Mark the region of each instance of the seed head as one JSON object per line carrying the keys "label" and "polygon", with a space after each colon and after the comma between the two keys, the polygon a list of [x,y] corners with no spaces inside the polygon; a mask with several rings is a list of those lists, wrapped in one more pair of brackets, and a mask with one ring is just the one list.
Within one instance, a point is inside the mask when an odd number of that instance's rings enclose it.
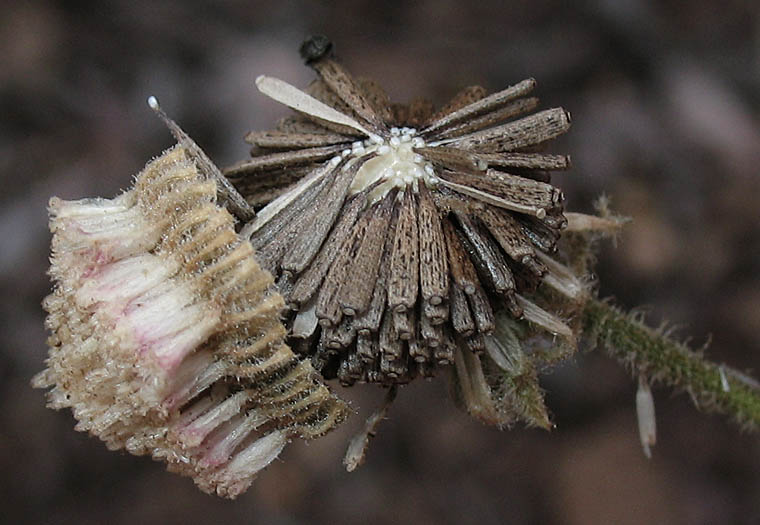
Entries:
{"label": "seed head", "polygon": [[[495,337],[496,318],[505,317],[515,322],[527,339],[540,334],[565,357],[574,344],[574,332],[547,295],[556,294],[569,303],[579,303],[587,292],[583,283],[556,256],[557,243],[566,224],[562,192],[550,183],[549,171],[569,168],[568,156],[541,153],[547,142],[569,129],[570,115],[560,107],[533,113],[539,101],[529,96],[536,83],[530,78],[489,96],[481,87],[466,88],[440,111],[420,99],[408,105],[394,104],[376,83],[352,77],[328,52],[330,44],[314,38],[303,45],[301,53],[318,78],[304,91],[275,78],[261,76],[256,83],[260,91],[297,111],[279,122],[275,131],[251,132],[245,139],[253,146],[252,158],[224,171],[258,213],[242,230],[256,250],[259,262],[273,275],[289,309],[286,319],[290,344],[327,378],[337,377],[345,385],[364,382],[386,385],[405,383],[453,364],[458,374],[487,376],[480,359],[492,364],[512,359],[510,366],[535,380],[538,358],[524,358],[527,349],[518,349],[502,360],[487,356],[507,352]],[[489,419],[503,425],[509,419],[494,417]]]}
{"label": "seed head", "polygon": [[148,164],[128,191],[113,199],[50,200],[53,292],[45,301],[50,351],[47,368],[34,379],[34,386],[51,389],[48,395],[52,408],[71,407],[79,430],[90,431],[110,447],[167,461],[169,469],[192,477],[203,490],[232,498],[242,493],[293,437],[310,439],[324,434],[345,419],[348,407],[322,381],[337,378],[344,385],[373,382],[390,388],[386,400],[350,445],[345,462],[350,471],[362,463],[368,442],[395,396],[398,385],[448,369],[452,370],[454,396],[470,414],[486,423],[507,426],[519,421],[549,429],[551,425],[537,378],[540,370],[574,353],[577,331],[573,315],[588,297],[588,286],[578,277],[589,258],[587,241],[581,239],[578,257],[557,250],[564,230],[614,229],[618,222],[574,214],[565,217],[563,192],[551,184],[549,172],[569,168],[569,157],[541,152],[547,143],[570,128],[569,114],[559,107],[535,113],[534,80],[530,78],[489,96],[480,86],[465,88],[439,111],[424,99],[395,105],[375,82],[354,78],[331,57],[331,43],[317,36],[302,45],[301,54],[319,77],[304,91],[272,77],[257,77],[257,89],[297,112],[279,122],[275,130],[247,134],[253,157],[222,172],[162,110],[154,96],[147,102],[169,127],[179,144]]}

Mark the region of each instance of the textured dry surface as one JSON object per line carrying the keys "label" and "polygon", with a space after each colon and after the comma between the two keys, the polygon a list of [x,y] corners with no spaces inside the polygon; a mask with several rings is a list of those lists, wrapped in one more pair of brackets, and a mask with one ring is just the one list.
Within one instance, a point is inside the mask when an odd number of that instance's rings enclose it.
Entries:
{"label": "textured dry surface", "polygon": [[[430,101],[424,115],[418,105],[392,103],[379,84],[353,77],[339,62],[323,53],[304,53],[310,46],[324,50],[332,45],[324,36],[306,40],[300,51],[319,76],[304,92],[279,79],[262,75],[255,81],[260,91],[300,112],[279,120],[276,131],[248,133],[252,156],[224,171],[248,202],[255,206],[271,199],[241,231],[256,251],[256,258],[273,276],[289,310],[285,319],[293,348],[307,356],[327,380],[337,377],[345,387],[358,383],[406,384],[420,376],[429,377],[455,363],[463,397],[468,398],[461,372],[466,361],[482,375],[479,353],[505,353],[493,335],[500,306],[509,318],[524,319],[533,332],[524,339],[543,339],[556,348],[545,357],[539,342],[514,349],[514,357],[533,371],[575,350],[571,329],[562,321],[583,303],[582,283],[554,256],[562,231],[567,227],[561,191],[549,183],[552,168],[570,166],[568,157],[537,152],[570,128],[570,115],[559,107],[524,116],[536,106],[536,98],[524,98],[536,84],[531,78],[487,96],[484,87],[466,86],[437,112]],[[271,184],[295,169],[307,172],[300,180],[266,190],[267,200],[249,189]],[[541,300],[542,289],[549,289],[567,299]],[[530,384],[538,390],[534,372]]]}
{"label": "textured dry surface", "polygon": [[[125,2],[108,9],[97,3],[72,13],[41,1],[2,7],[0,83],[0,169],[4,189],[0,206],[2,311],[0,445],[0,502],[8,522],[102,523],[228,521],[286,523],[411,520],[419,522],[664,523],[751,523],[760,519],[760,441],[717,418],[698,414],[686,398],[655,389],[660,437],[649,462],[640,454],[634,409],[635,383],[602,355],[583,356],[543,380],[558,429],[502,432],[484,427],[450,405],[442,382],[419,382],[402,389],[369,452],[367,463],[349,476],[339,463],[350,434],[362,425],[359,417],[319,442],[291,447],[260,477],[249,492],[232,504],[200,494],[190,481],[167,473],[157,463],[109,453],[99,441],[73,431],[71,414],[45,410],[43,394],[28,387],[30,377],[41,368],[45,350],[41,299],[50,292],[46,271],[49,240],[44,209],[49,196],[115,195],[146,162],[173,142],[145,105],[145,96],[153,93],[220,166],[228,165],[246,156],[245,132],[271,128],[283,108],[255,92],[254,77],[264,72],[303,87],[312,77],[294,52],[303,37],[318,30],[329,34],[350,71],[381,80],[395,100],[425,95],[441,104],[463,86],[478,83],[493,91],[530,76],[537,78],[543,107],[562,106],[574,113],[573,130],[552,149],[573,154],[574,168],[559,180],[570,210],[590,211],[590,200],[603,190],[613,197],[616,210],[636,218],[615,249],[606,246],[598,270],[604,295],[614,294],[623,306],[648,305],[655,321],[666,315],[699,343],[712,333],[711,356],[739,367],[760,369],[757,331],[760,327],[760,252],[758,163],[760,159],[760,12],[748,2],[712,3],[587,2],[571,11],[549,1],[503,11],[494,1],[472,10],[460,2],[420,2],[395,8],[361,0],[341,9],[288,1],[257,7],[253,2],[223,3],[221,8],[189,4],[147,10]],[[381,401],[382,391],[347,391],[364,416]]]}
{"label": "textured dry surface", "polygon": [[273,277],[256,263],[252,245],[235,233],[232,215],[217,205],[218,186],[213,175],[198,166],[203,155],[189,139],[183,141],[146,165],[130,190],[113,199],[50,200],[51,276],[55,282],[53,293],[44,299],[50,350],[45,369],[32,380],[33,387],[50,389],[47,397],[49,408],[70,408],[78,422],[76,428],[98,437],[112,450],[122,450],[168,462],[168,469],[192,477],[203,491],[233,499],[247,488],[258,471],[273,460],[292,437],[312,438],[322,435],[346,418],[347,406],[329,392],[309,363],[301,361],[285,343],[286,328],[279,322],[284,300],[274,288]]}

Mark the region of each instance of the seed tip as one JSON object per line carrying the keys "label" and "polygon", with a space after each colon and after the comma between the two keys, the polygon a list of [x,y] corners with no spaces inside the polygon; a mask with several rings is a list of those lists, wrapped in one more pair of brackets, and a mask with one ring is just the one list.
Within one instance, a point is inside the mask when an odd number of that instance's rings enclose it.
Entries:
{"label": "seed tip", "polygon": [[266,83],[267,76],[262,74],[262,75],[257,76],[255,80],[255,84],[260,91],[262,88],[262,84]]}

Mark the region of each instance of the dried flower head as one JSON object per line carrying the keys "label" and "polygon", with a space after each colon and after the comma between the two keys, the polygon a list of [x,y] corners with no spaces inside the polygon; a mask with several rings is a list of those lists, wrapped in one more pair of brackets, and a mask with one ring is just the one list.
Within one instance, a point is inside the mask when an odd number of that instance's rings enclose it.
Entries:
{"label": "dried flower head", "polygon": [[642,447],[648,456],[657,438],[651,384],[660,381],[689,392],[698,407],[728,413],[750,430],[760,426],[760,389],[757,382],[743,373],[705,360],[703,356],[595,297],[585,277],[593,263],[592,245],[597,236],[614,234],[623,221],[611,215],[603,198],[598,203],[599,217],[564,211],[562,192],[551,184],[549,172],[568,168],[569,157],[542,152],[547,142],[569,129],[570,117],[561,107],[532,113],[538,107],[532,78],[488,96],[482,87],[467,87],[439,111],[422,99],[395,105],[375,82],[354,78],[331,57],[332,44],[321,36],[306,41],[300,52],[319,77],[305,91],[264,75],[255,81],[260,91],[297,111],[271,131],[249,133],[253,157],[221,173],[195,143],[149,99],[179,143],[141,171],[131,189],[116,198],[50,202],[54,291],[44,302],[50,332],[48,368],[32,380],[35,387],[47,388],[51,408],[71,407],[80,429],[100,437],[110,447],[167,461],[169,469],[192,477],[204,491],[235,498],[294,436],[309,440],[331,430],[347,416],[347,405],[331,393],[323,380],[337,378],[344,385],[375,383],[389,388],[384,401],[349,444],[343,464],[351,471],[363,462],[369,440],[388,411],[401,383],[451,369],[453,395],[474,418],[501,427],[519,422],[550,429],[551,425],[537,374],[573,354],[582,332],[592,344],[602,344],[640,379],[636,403]]}
{"label": "dried flower head", "polygon": [[729,413],[749,430],[760,427],[760,386],[744,373],[706,361],[702,355],[595,297],[586,279],[593,261],[592,245],[597,236],[615,234],[623,221],[611,215],[603,198],[598,201],[599,217],[564,211],[562,192],[551,184],[549,171],[568,169],[569,157],[542,152],[548,142],[569,129],[570,117],[561,107],[532,113],[538,106],[532,78],[489,96],[482,87],[466,87],[439,111],[424,99],[397,105],[372,81],[354,78],[331,57],[332,43],[322,36],[305,41],[300,53],[319,76],[305,91],[264,75],[255,81],[260,91],[296,110],[272,131],[249,133],[253,157],[221,173],[193,141],[149,99],[149,103],[171,130],[179,144],[145,166],[130,190],[113,199],[50,200],[53,293],[45,299],[50,351],[46,369],[35,377],[32,385],[47,389],[51,408],[72,408],[79,429],[91,432],[112,447],[166,461],[169,469],[190,476],[205,491],[234,499],[292,438],[314,439],[338,425],[347,416],[347,405],[331,393],[323,380],[337,378],[342,384],[373,383],[389,388],[384,401],[349,444],[344,463],[350,472],[363,462],[367,446],[403,383],[451,369],[452,395],[476,419],[502,427],[518,422],[551,428],[537,374],[574,353],[581,333],[629,367],[640,383],[636,400],[641,444],[647,456],[657,439],[651,383],[662,382],[689,392],[698,407]]}
{"label": "dried flower head", "polygon": [[[284,342],[286,331],[279,319],[284,300],[273,286],[273,277],[256,262],[252,245],[235,233],[233,216],[217,203],[217,194],[225,194],[218,171],[187,136],[167,119],[180,143],[149,163],[136,178],[132,189],[113,199],[51,200],[52,262],[50,273],[55,282],[54,292],[45,300],[50,351],[47,368],[34,379],[34,387],[52,388],[48,395],[51,408],[71,407],[79,429],[95,434],[112,449],[123,449],[167,461],[170,469],[192,477],[203,490],[233,498],[248,487],[256,473],[270,463],[292,437],[313,438],[331,429],[346,416],[346,405],[330,393],[308,361],[300,360]],[[235,199],[225,200],[235,210]]]}
{"label": "dried flower head", "polygon": [[[549,292],[580,303],[586,290],[572,272],[554,258],[558,240],[568,223],[563,213],[563,193],[550,183],[549,171],[567,169],[569,157],[542,153],[543,145],[570,128],[569,114],[559,107],[534,113],[539,100],[528,96],[536,84],[532,78],[488,96],[482,87],[467,87],[439,111],[424,99],[395,105],[375,82],[354,78],[330,56],[330,42],[320,36],[303,43],[302,56],[319,76],[304,92],[278,79],[262,76],[255,81],[260,91],[297,111],[295,115],[281,120],[274,131],[249,133],[246,140],[253,145],[252,158],[224,171],[250,204],[260,209],[255,219],[244,227],[262,265],[273,274],[291,312],[286,321],[292,347],[309,357],[325,378],[338,377],[345,386],[358,382],[395,384],[434,374],[438,368],[454,364],[460,377],[484,377],[480,355],[489,355],[489,362],[512,373],[535,375],[535,363],[563,358],[574,345],[573,331],[544,298]],[[482,387],[460,381],[462,396],[472,411],[493,422],[507,424],[512,417],[491,415],[476,408]],[[497,315],[512,319],[499,329],[520,332],[519,344],[509,348],[494,337]],[[561,343],[536,346],[530,354],[519,345],[533,337]],[[546,426],[549,420],[544,416],[530,421]]]}

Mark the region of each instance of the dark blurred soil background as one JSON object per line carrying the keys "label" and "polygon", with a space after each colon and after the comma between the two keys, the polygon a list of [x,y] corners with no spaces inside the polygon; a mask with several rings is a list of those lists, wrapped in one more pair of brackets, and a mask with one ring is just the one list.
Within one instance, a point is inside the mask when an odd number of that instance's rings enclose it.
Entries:
{"label": "dark blurred soil background", "polygon": [[71,413],[45,410],[43,393],[29,388],[30,377],[43,367],[46,351],[41,300],[48,293],[46,204],[49,197],[111,196],[130,184],[130,177],[173,141],[144,103],[152,93],[222,167],[246,157],[245,131],[269,128],[285,109],[255,92],[254,77],[265,72],[303,87],[314,75],[302,65],[297,50],[302,38],[317,32],[330,35],[343,62],[355,74],[376,78],[401,102],[423,93],[440,104],[465,85],[479,83],[495,91],[529,76],[537,77],[544,107],[562,105],[574,114],[573,130],[552,149],[573,154],[574,169],[554,179],[565,191],[570,209],[589,212],[594,198],[606,192],[618,212],[634,219],[614,247],[604,243],[597,272],[601,293],[627,308],[646,306],[653,326],[668,318],[699,347],[712,335],[708,354],[715,360],[760,373],[760,8],[759,2],[607,0],[506,2],[420,1],[278,2],[55,2],[0,2],[0,324],[0,521],[7,523],[147,524],[160,523],[530,523],[553,524],[635,523],[674,524],[760,523],[760,441],[719,417],[697,413],[687,395],[655,389],[659,436],[652,460],[645,459],[639,446],[634,407],[635,383],[619,365],[598,352],[581,355],[542,379],[557,428],[551,432],[519,428],[501,432],[471,420],[448,401],[445,381],[417,382],[404,389],[370,449],[366,466],[349,475],[340,464],[347,440],[383,395],[371,386],[344,391],[360,414],[323,440],[290,446],[241,499],[231,502],[204,495],[189,480],[165,472],[162,464],[106,450],[102,443],[74,431]]}

